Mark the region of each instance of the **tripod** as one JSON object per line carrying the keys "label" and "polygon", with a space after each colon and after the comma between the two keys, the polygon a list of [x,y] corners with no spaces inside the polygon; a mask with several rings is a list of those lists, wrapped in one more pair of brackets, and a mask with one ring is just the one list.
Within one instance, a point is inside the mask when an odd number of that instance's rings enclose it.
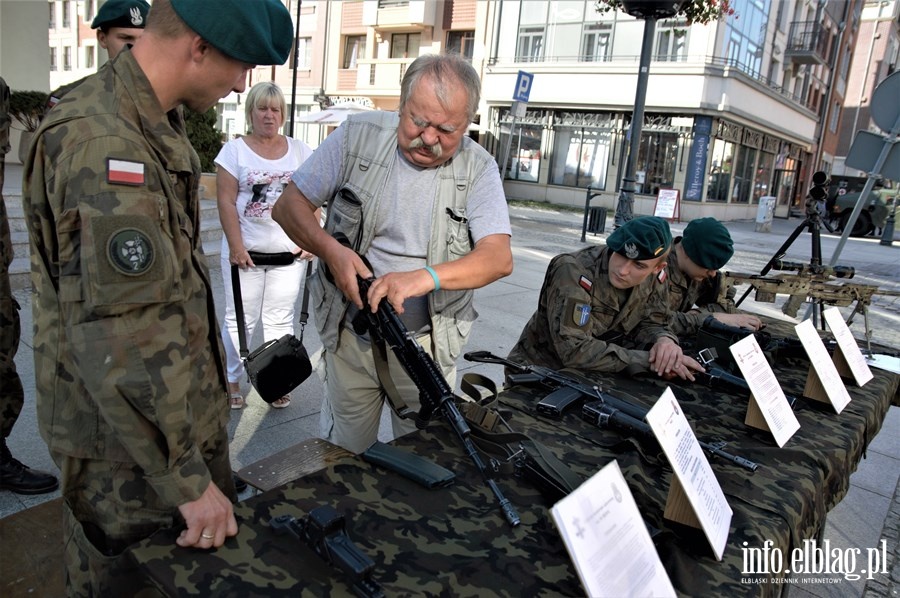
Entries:
{"label": "tripod", "polygon": [[[805,204],[805,218],[796,228],[759,273],[761,277],[769,273],[776,265],[781,263],[789,248],[801,233],[807,228],[811,234],[811,257],[808,270],[815,274],[822,274],[825,270],[822,265],[821,239],[820,234],[822,224],[821,215],[818,209],[819,198],[819,192],[824,193],[824,186],[827,181],[827,175],[823,172],[816,172],[813,176],[814,186],[807,196]],[[813,311],[813,322],[817,327],[820,320],[824,330],[824,304],[821,300],[817,302],[818,311]],[[755,287],[751,284],[734,306],[739,306]]]}

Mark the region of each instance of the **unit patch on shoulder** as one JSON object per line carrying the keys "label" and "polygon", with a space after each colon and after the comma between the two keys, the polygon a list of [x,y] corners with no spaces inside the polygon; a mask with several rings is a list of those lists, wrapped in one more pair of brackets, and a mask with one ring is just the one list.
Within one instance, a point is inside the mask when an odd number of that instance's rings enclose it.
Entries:
{"label": "unit patch on shoulder", "polygon": [[145,184],[145,166],[142,162],[138,162],[111,158],[107,158],[107,182],[117,184],[139,186]]}
{"label": "unit patch on shoulder", "polygon": [[576,326],[580,328],[585,326],[590,320],[591,309],[590,305],[583,303],[577,303],[576,301],[572,314],[572,319]]}
{"label": "unit patch on shoulder", "polygon": [[107,254],[110,263],[116,271],[129,276],[138,276],[148,271],[153,264],[155,256],[154,249],[149,239],[142,231],[132,228],[125,228],[114,232],[109,237]]}
{"label": "unit patch on shoulder", "polygon": [[580,286],[588,292],[591,292],[593,282],[583,275],[581,275],[578,282]]}

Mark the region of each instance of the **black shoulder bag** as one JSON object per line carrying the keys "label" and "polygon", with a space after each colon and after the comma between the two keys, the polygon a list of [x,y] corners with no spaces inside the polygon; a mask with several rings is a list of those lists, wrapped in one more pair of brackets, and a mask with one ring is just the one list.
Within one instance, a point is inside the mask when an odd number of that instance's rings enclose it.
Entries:
{"label": "black shoulder bag", "polygon": [[[311,259],[307,266],[300,316],[301,334],[299,339],[292,334],[287,334],[276,340],[268,341],[248,355],[244,315],[242,303],[238,265],[232,265],[231,273],[233,293],[241,356],[251,384],[266,403],[271,403],[286,395],[308,378],[312,371],[311,363],[302,342],[303,334],[308,317],[308,306],[309,298],[308,279],[312,269]],[[292,253],[280,254],[264,254],[249,252],[255,265],[287,265],[297,258]]]}

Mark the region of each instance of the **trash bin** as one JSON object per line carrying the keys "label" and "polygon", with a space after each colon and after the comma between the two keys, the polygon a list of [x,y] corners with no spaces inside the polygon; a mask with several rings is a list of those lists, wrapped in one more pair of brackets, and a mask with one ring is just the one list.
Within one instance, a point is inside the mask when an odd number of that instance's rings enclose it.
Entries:
{"label": "trash bin", "polygon": [[607,215],[607,208],[603,207],[590,207],[588,215],[587,232],[595,234],[605,232],[605,228]]}
{"label": "trash bin", "polygon": [[770,232],[774,215],[774,211],[776,200],[775,196],[764,196],[760,198],[756,219],[755,232]]}

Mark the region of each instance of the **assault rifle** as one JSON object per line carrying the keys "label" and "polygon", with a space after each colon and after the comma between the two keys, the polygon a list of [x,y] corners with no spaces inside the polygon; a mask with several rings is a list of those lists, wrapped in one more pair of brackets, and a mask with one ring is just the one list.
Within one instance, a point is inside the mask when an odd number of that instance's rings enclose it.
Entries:
{"label": "assault rifle", "polygon": [[[705,348],[696,352],[694,356],[704,368],[706,372],[693,372],[695,382],[714,390],[724,388],[740,392],[750,393],[750,387],[744,378],[730,373],[719,366],[715,361],[718,356],[715,348]],[[792,409],[799,403],[797,397],[786,395],[788,402]]]}
{"label": "assault rifle", "polygon": [[302,519],[297,519],[289,515],[281,515],[270,520],[270,525],[277,535],[289,534],[304,543],[328,564],[337,568],[349,577],[351,587],[355,594],[363,598],[381,598],[385,596],[383,589],[371,576],[375,566],[373,561],[355,545],[346,533],[344,517],[332,507],[327,505],[314,508]]}
{"label": "assault rifle", "polygon": [[[590,401],[591,409],[583,406],[582,417],[591,423],[600,426],[611,426],[627,431],[633,431],[647,437],[653,437],[652,432],[645,420],[648,409],[603,391],[599,386],[587,384],[550,368],[540,366],[519,364],[494,355],[487,351],[468,352],[463,357],[469,361],[504,365],[515,370],[508,378],[513,384],[539,383],[550,388],[552,392],[536,404],[536,409],[539,413],[555,418],[561,417],[568,408]],[[758,464],[742,457],[723,451],[724,443],[710,443],[698,441],[702,448],[712,454],[753,472],[758,468]]]}
{"label": "assault rifle", "polygon": [[[752,333],[761,349],[774,360],[794,358],[809,359],[801,340],[774,336],[765,330],[755,331],[748,328],[733,326],[718,321],[713,315],[709,315],[704,320],[693,341],[687,341],[697,352],[710,347],[715,350],[721,364],[733,373],[736,365],[731,355],[729,347]],[[837,345],[836,341],[828,338],[824,343],[828,352],[832,353]]]}
{"label": "assault rifle", "polygon": [[[515,509],[497,485],[470,438],[471,430],[456,405],[454,393],[434,360],[411,335],[388,300],[381,301],[376,312],[371,312],[367,300],[368,291],[374,278],[366,279],[358,277],[360,294],[366,305],[356,318],[362,317],[374,343],[382,341],[388,345],[418,389],[421,406],[415,421],[418,428],[424,428],[435,413],[440,410],[454,430],[466,453],[474,463],[498,501],[506,519],[513,526],[517,526],[521,521]],[[358,319],[353,324],[360,323]]]}

